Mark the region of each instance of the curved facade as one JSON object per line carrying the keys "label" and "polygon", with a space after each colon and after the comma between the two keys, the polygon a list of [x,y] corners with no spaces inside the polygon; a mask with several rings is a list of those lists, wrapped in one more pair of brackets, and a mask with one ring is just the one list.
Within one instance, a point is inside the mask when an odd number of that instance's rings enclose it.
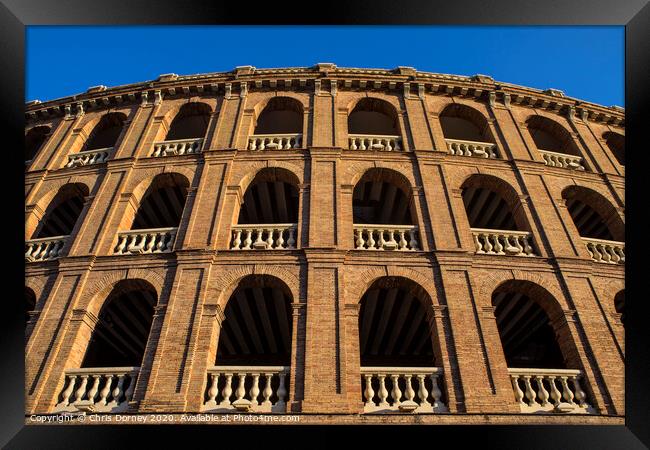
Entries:
{"label": "curved facade", "polygon": [[424,73],[405,66],[392,70],[339,68],[329,63],[308,68],[266,69],[239,67],[230,72],[190,76],[164,75],[153,81],[111,88],[98,86],[74,97],[26,104],[26,414],[68,411],[172,413],[175,421],[185,412],[297,414],[302,422],[332,423],[414,422],[437,423],[624,423],[624,113],[621,108],[601,106],[567,97],[555,88],[543,91],[497,82],[483,74],[469,77]]}

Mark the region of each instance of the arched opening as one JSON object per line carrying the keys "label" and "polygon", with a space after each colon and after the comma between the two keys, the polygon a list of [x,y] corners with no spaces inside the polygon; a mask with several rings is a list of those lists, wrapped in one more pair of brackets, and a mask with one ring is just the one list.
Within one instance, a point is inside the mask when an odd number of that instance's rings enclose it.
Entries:
{"label": "arched opening", "polygon": [[259,171],[248,186],[243,197],[243,201],[240,207],[237,223],[233,228],[233,240],[231,244],[231,249],[273,249],[294,248],[297,240],[297,230],[299,203],[298,179],[295,175],[286,169],[278,168],[267,168]]}
{"label": "arched opening", "polygon": [[366,97],[358,101],[348,116],[348,134],[372,135],[381,136],[385,135],[392,136],[397,136],[401,134],[399,127],[397,111],[393,105],[386,101],[375,98]]}
{"label": "arched opening", "polygon": [[450,104],[440,113],[439,117],[445,139],[479,142],[494,143],[494,139],[490,130],[488,122],[482,113],[475,109],[465,105],[459,104]]}
{"label": "arched opening", "polygon": [[498,285],[491,296],[498,331],[513,388],[514,397],[519,403],[523,412],[541,412],[546,411],[567,412],[594,412],[586,402],[587,396],[581,386],[580,380],[583,374],[578,368],[580,363],[576,348],[564,319],[564,313],[557,302],[550,293],[540,286],[528,281],[510,280]]}
{"label": "arched opening", "polygon": [[552,167],[559,167],[577,170],[585,170],[584,159],[578,147],[569,132],[560,124],[543,116],[535,115],[529,118],[526,122],[528,131],[541,155],[545,165]]}
{"label": "arched opening", "polygon": [[230,297],[225,309],[218,342],[215,366],[209,370],[208,387],[205,398],[205,408],[211,410],[233,410],[263,412],[285,412],[286,406],[291,362],[292,310],[292,294],[286,284],[276,277],[265,275],[249,275],[242,279]]}
{"label": "arched opening", "polygon": [[177,113],[171,123],[165,139],[166,141],[201,138],[205,136],[212,111],[209,105],[201,102],[191,102],[183,105]]}
{"label": "arched opening", "polygon": [[431,299],[423,288],[416,283],[403,277],[383,277],[374,281],[362,297],[358,322],[363,393],[366,413],[387,410],[430,412],[435,408],[444,408],[444,402],[440,388],[441,370],[437,366],[438,361],[435,355],[438,345],[432,316],[426,313],[426,309],[431,308]]}
{"label": "arched opening", "polygon": [[157,294],[155,288],[145,281],[135,279],[131,280],[123,280],[117,283],[105,301],[101,309],[81,366],[82,368],[101,367],[139,367],[142,362],[153,319],[154,307],[157,303]]}
{"label": "arched opening", "polygon": [[254,135],[285,134],[301,134],[303,131],[303,106],[298,100],[288,97],[274,97],[269,101],[256,119],[254,130]]}
{"label": "arched opening", "polygon": [[567,209],[581,237],[588,238],[624,242],[624,224],[620,218],[616,210],[608,200],[600,194],[588,188],[577,186],[571,186],[563,190],[562,197],[566,202]]}
{"label": "arched opening", "polygon": [[67,236],[71,234],[78,219],[81,213],[85,200],[89,193],[88,187],[81,183],[72,183],[62,186],[48,206],[42,220],[37,227],[31,239],[36,239],[59,236]]}
{"label": "arched opening", "polygon": [[85,151],[110,148],[115,146],[124,126],[124,122],[126,121],[126,115],[122,113],[107,113],[102,117],[93,129],[82,150]]}
{"label": "arched opening", "polygon": [[461,193],[469,224],[473,234],[477,253],[520,255],[533,255],[532,240],[527,219],[516,192],[508,183],[493,176],[481,175],[473,175],[462,184]]}
{"label": "arched opening", "polygon": [[34,311],[36,304],[36,296],[33,290],[25,285],[25,322],[27,323],[30,318],[30,312]]}
{"label": "arched opening", "polygon": [[49,135],[51,129],[47,126],[38,126],[33,128],[26,134],[25,139],[25,161],[27,162],[33,160],[40,149],[43,145]]}
{"label": "arched opening", "polygon": [[163,173],[154,178],[142,199],[137,210],[131,229],[134,230],[179,227],[189,187],[189,182],[186,177],[177,173]]}
{"label": "arched opening", "polygon": [[614,304],[616,312],[620,314],[620,319],[622,324],[625,325],[625,290],[623,289],[617,293],[614,299]]}
{"label": "arched opening", "polygon": [[619,133],[611,132],[607,132],[602,136],[605,140],[608,147],[620,165],[625,166],[625,137]]}
{"label": "arched opening", "polygon": [[356,184],[353,193],[353,221],[356,249],[403,250],[419,250],[417,224],[411,185],[405,177],[396,171],[388,169],[371,169],[366,171]]}

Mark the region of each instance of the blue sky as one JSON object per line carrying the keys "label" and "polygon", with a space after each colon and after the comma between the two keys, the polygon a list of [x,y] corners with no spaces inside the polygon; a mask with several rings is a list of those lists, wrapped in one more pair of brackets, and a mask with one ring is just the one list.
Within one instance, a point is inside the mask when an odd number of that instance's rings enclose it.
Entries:
{"label": "blue sky", "polygon": [[44,101],[84,92],[88,87],[99,85],[113,86],[155,79],[160,74],[173,72],[182,75],[210,72],[228,71],[239,65],[250,65],[260,68],[310,66],[320,62],[331,62],[343,67],[394,68],[398,66],[411,66],[423,71],[464,75],[487,74],[497,80],[541,89],[556,88],[564,91],[566,95],[605,105],[624,105],[624,28],[615,26],[524,27],[470,26],[103,26],[28,26],[26,33],[26,101],[37,99]]}

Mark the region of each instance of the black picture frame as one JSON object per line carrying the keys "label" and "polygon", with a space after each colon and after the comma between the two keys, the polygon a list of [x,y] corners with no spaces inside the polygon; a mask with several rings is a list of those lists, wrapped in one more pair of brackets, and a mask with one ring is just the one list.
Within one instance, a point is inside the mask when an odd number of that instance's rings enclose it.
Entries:
{"label": "black picture frame", "polygon": [[[219,3],[203,0],[140,2],[117,0],[105,3],[80,0],[4,0],[0,6],[0,31],[3,68],[0,92],[5,166],[11,168],[3,178],[6,210],[3,250],[5,255],[1,337],[3,349],[0,367],[3,375],[1,384],[0,444],[9,449],[38,448],[131,448],[137,444],[134,434],[146,439],[148,448],[180,435],[190,445],[198,445],[198,439],[206,439],[204,446],[227,442],[241,440],[248,446],[278,443],[286,447],[289,439],[298,439],[290,447],[338,444],[333,432],[341,427],[290,426],[258,426],[254,436],[237,427],[212,427],[188,425],[92,426],[24,425],[24,328],[22,255],[24,200],[13,194],[17,186],[24,185],[24,163],[21,156],[24,136],[25,26],[29,25],[238,24],[307,24],[528,25],[625,25],[626,135],[627,159],[626,180],[628,225],[625,239],[633,244],[626,249],[626,292],[626,332],[626,426],[415,426],[405,430],[392,426],[347,428],[362,445],[375,445],[391,434],[404,443],[415,439],[432,446],[441,445],[447,440],[462,449],[467,438],[476,439],[482,448],[516,449],[545,448],[635,449],[650,445],[649,395],[650,364],[647,327],[644,322],[648,303],[644,297],[644,241],[645,184],[643,179],[644,155],[649,145],[640,138],[648,123],[650,80],[650,6],[646,0],[634,0],[623,3],[604,0],[541,1],[519,0],[482,1],[456,0],[452,2],[422,3],[415,0],[306,4],[268,2],[264,4]],[[83,71],[71,54],[70,69]],[[572,51],[568,46],[557,51]]]}

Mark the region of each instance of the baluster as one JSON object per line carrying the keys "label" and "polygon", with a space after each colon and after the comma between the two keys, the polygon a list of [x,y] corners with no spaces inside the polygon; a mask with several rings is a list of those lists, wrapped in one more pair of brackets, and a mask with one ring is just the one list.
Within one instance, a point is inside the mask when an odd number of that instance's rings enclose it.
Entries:
{"label": "baluster", "polygon": [[483,249],[483,246],[479,240],[479,234],[475,233],[473,233],[473,235],[476,251],[477,254],[481,254],[485,253]]}
{"label": "baluster", "polygon": [[374,230],[371,229],[367,229],[368,239],[367,238],[368,249],[375,249],[375,241],[373,237]]}
{"label": "baluster", "polygon": [[454,150],[455,144],[453,143],[447,142],[447,146],[448,150],[451,155],[455,155],[455,148]]}
{"label": "baluster", "polygon": [[158,238],[161,242],[164,241],[164,234],[161,235],[157,233],[153,233],[151,234],[147,234],[145,239],[146,245],[144,252],[145,253],[152,253],[157,240]]}
{"label": "baluster", "polygon": [[553,401],[554,405],[558,405],[560,403],[561,399],[561,394],[557,387],[556,382],[555,384],[556,377],[554,376],[548,376],[547,378],[550,384],[551,389],[550,396]]}
{"label": "baluster", "polygon": [[246,229],[245,232],[246,232],[246,236],[244,241],[244,245],[245,246],[242,248],[246,250],[251,249],[252,240],[251,235],[252,237],[252,230],[250,229]]}
{"label": "baluster", "polygon": [[208,400],[205,404],[213,406],[216,405],[216,397],[218,393],[218,386],[219,374],[209,373],[210,381],[210,386],[208,390]]}
{"label": "baluster", "polygon": [[359,149],[362,150],[366,150],[366,146],[365,144],[366,138],[361,137],[360,140],[360,145]]}
{"label": "baluster", "polygon": [[520,376],[516,375],[511,375],[511,379],[513,388],[514,396],[515,394],[515,399],[520,405],[524,406],[527,404],[523,401],[524,395],[523,391],[520,388],[518,381]]}
{"label": "baluster", "polygon": [[413,400],[415,395],[415,391],[413,390],[412,383],[412,375],[408,374],[405,374],[404,377],[406,385],[406,387],[405,394],[408,402],[413,402]]}
{"label": "baluster", "polygon": [[349,141],[349,145],[351,150],[357,150],[358,146],[357,148],[356,142],[356,138],[350,138]]}
{"label": "baluster", "polygon": [[137,244],[138,239],[140,236],[136,234],[132,235],[129,235],[130,240],[130,244],[128,245],[127,249],[129,253],[135,253],[139,247]]}
{"label": "baluster", "polygon": [[164,233],[154,235],[157,239],[157,245],[153,248],[155,248],[154,252],[163,252],[166,248],[165,243],[167,236],[167,234],[163,232]]}
{"label": "baluster", "polygon": [[536,383],[538,387],[538,394],[540,401],[541,405],[544,406],[548,405],[549,394],[547,390],[545,388],[543,384],[543,376],[536,375],[535,378]]}
{"label": "baluster", "polygon": [[279,384],[277,392],[278,400],[275,405],[281,408],[285,406],[286,404],[285,399],[287,392],[286,388],[285,387],[285,378],[286,374],[283,372],[278,373],[279,379]]}
{"label": "baluster", "polygon": [[374,395],[374,391],[372,387],[372,375],[370,374],[365,374],[365,388],[364,393],[366,402],[365,403],[365,407],[375,406],[373,399]]}
{"label": "baluster", "polygon": [[265,138],[261,138],[260,141],[259,150],[264,150],[265,148],[265,144],[267,139]]}
{"label": "baluster", "polygon": [[410,229],[409,232],[410,240],[409,245],[411,250],[416,251],[414,250],[418,250],[418,246],[419,244],[416,237],[416,229]]}
{"label": "baluster", "polygon": [[421,406],[430,406],[428,399],[429,394],[427,389],[425,385],[425,374],[417,374],[418,384],[418,396],[420,401],[419,404]]}
{"label": "baluster", "polygon": [[32,255],[33,249],[34,251],[35,245],[33,244],[28,244],[27,246],[27,250],[25,253],[25,259],[29,261],[30,261],[33,259]]}
{"label": "baluster", "polygon": [[579,381],[579,376],[571,376],[571,380],[574,386],[575,392],[575,397],[577,400],[580,407],[586,407],[586,394],[581,388]]}
{"label": "baluster", "polygon": [[393,146],[391,144],[391,139],[385,139],[384,143],[385,147],[385,150],[390,151],[394,150],[393,149]]}
{"label": "baluster", "polygon": [[172,251],[172,247],[173,247],[177,231],[178,230],[174,230],[169,232],[167,232],[169,233],[164,235],[169,237],[168,238],[167,244],[165,248],[166,251]]}
{"label": "baluster", "polygon": [[182,143],[176,145],[179,147],[178,150],[178,154],[181,155],[185,154],[186,150],[186,146],[187,144],[186,142],[182,142]]}
{"label": "baluster", "polygon": [[240,231],[239,229],[234,231],[234,240],[231,248],[237,250],[238,250],[241,243],[241,229]]}
{"label": "baluster", "polygon": [[294,237],[294,233],[296,229],[292,226],[288,228],[289,234],[289,236],[287,242],[287,248],[291,249],[295,248],[295,245],[296,241]]}
{"label": "baluster", "polygon": [[101,406],[103,406],[107,405],[107,400],[108,396],[111,391],[111,388],[113,379],[113,375],[107,374],[105,377],[106,381],[104,386],[100,392],[100,398],[98,402]]}
{"label": "baluster", "polygon": [[405,238],[405,230],[400,230],[398,231],[399,235],[399,249],[402,250],[407,249],[408,243]]}
{"label": "baluster", "polygon": [[595,261],[599,262],[603,260],[603,258],[601,254],[597,244],[591,243],[593,252],[594,258]]}
{"label": "baluster", "polygon": [[88,392],[88,394],[87,399],[93,403],[94,403],[94,399],[98,392],[98,391],[101,375],[93,375],[93,382],[92,386]]}
{"label": "baluster", "polygon": [[562,388],[563,397],[566,401],[566,402],[570,404],[574,404],[574,395],[572,391],[570,389],[567,383],[567,376],[560,376]]}
{"label": "baluster", "polygon": [[116,386],[112,392],[112,399],[111,404],[113,404],[116,406],[119,404],[122,396],[123,390],[123,386],[125,378],[125,374],[117,374],[118,378],[118,382]]}
{"label": "baluster", "polygon": [[40,260],[44,259],[45,255],[46,255],[49,244],[50,243],[40,242],[37,245],[37,250],[33,255],[34,259],[36,260]]}
{"label": "baluster", "polygon": [[266,241],[268,250],[273,248],[274,240],[274,234],[275,230],[274,228],[270,228],[266,230],[268,234],[267,241]]}
{"label": "baluster", "polygon": [[595,256],[593,250],[592,252],[593,244],[589,242],[587,244],[586,242],[586,247],[590,255],[591,259],[595,260]]}
{"label": "baluster", "polygon": [[278,232],[278,237],[276,241],[276,248],[283,249],[284,247],[284,243],[285,243],[283,235],[285,231],[283,228],[276,228],[278,229],[274,229]]}
{"label": "baluster", "polygon": [[605,261],[608,263],[612,262],[611,250],[611,246],[606,244],[603,244],[601,248],[603,249],[603,253]]}
{"label": "baluster", "polygon": [[379,235],[378,249],[380,250],[384,250],[385,248],[386,240],[385,242],[384,236],[385,230],[381,229],[377,230],[377,231]]}
{"label": "baluster", "polygon": [[[297,142],[298,142],[298,138],[296,137],[287,137],[286,139],[286,143],[284,148],[287,149],[297,148],[298,147]],[[293,144],[292,146],[292,142],[293,140]]]}
{"label": "baluster", "polygon": [[625,257],[624,248],[622,247],[616,247],[616,249],[615,249],[618,253],[620,257],[620,260],[623,264],[625,261]]}
{"label": "baluster", "polygon": [[356,238],[355,242],[356,244],[356,249],[363,249],[363,247],[365,243],[365,241],[362,236],[362,229],[358,228],[355,230]]}
{"label": "baluster", "polygon": [[253,379],[252,382],[252,386],[249,392],[253,406],[258,406],[259,404],[258,400],[257,399],[260,392],[259,385],[259,380],[260,374],[256,373],[252,374]]}
{"label": "baluster", "polygon": [[464,151],[465,156],[472,156],[472,153],[470,149],[469,145],[465,144],[462,144],[465,150],[465,153]]}
{"label": "baluster", "polygon": [[433,400],[433,407],[436,408],[440,406],[441,404],[440,402],[442,394],[441,390],[439,389],[438,382],[438,375],[436,374],[432,374],[428,376],[431,379],[432,383],[432,389],[431,393]]}
{"label": "baluster", "polygon": [[219,405],[222,406],[231,406],[230,397],[232,393],[232,378],[233,374],[229,373],[225,373],[226,380],[225,385],[223,390],[222,391],[222,400]]}
{"label": "baluster", "polygon": [[265,242],[262,239],[263,230],[262,228],[258,228],[256,231],[256,240],[254,243],[254,247],[257,248],[262,247],[260,246],[265,246]]}
{"label": "baluster", "polygon": [[75,383],[76,383],[77,376],[73,375],[69,375],[68,378],[68,382],[67,386],[62,393],[62,399],[60,403],[64,406],[68,406],[70,402],[70,397],[73,391]]}
{"label": "baluster", "polygon": [[48,256],[51,258],[55,258],[59,256],[64,245],[64,241],[60,240],[56,241],[53,248]]}
{"label": "baluster", "polygon": [[255,138],[250,138],[249,141],[249,150],[256,150],[256,143],[257,139]]}
{"label": "baluster", "polygon": [[611,258],[606,249],[605,245],[601,244],[598,244],[598,249],[602,256],[602,259],[607,263],[609,263],[611,259]]}
{"label": "baluster", "polygon": [[503,246],[500,241],[500,237],[501,237],[498,233],[493,235],[495,243],[494,250],[497,254],[502,255],[506,253],[503,250]]}
{"label": "baluster", "polygon": [[271,383],[273,374],[271,373],[267,373],[265,374],[266,382],[265,387],[263,391],[263,399],[262,406],[270,406],[272,405],[270,399],[270,398],[272,394],[272,390]]}
{"label": "baluster", "polygon": [[526,392],[525,390],[526,397],[529,401],[529,406],[534,406],[536,403],[536,397],[537,395],[535,391],[532,387],[530,380],[531,376],[525,375],[523,377],[526,390]]}
{"label": "baluster", "polygon": [[128,376],[129,380],[129,384],[127,389],[124,393],[124,398],[126,402],[130,401],[132,398],[135,387],[136,381],[136,377],[134,373],[129,373]]}
{"label": "baluster", "polygon": [[388,401],[387,403],[388,392],[385,385],[385,375],[383,374],[378,374],[379,382],[380,383],[379,390],[379,406],[389,406]]}
{"label": "baluster", "polygon": [[235,394],[236,394],[236,398],[235,402],[236,402],[243,399],[245,395],[245,383],[246,373],[239,373],[238,376],[239,376],[238,385]]}
{"label": "baluster", "polygon": [[397,374],[392,374],[390,376],[392,380],[393,388],[392,386],[391,396],[393,401],[392,406],[396,407],[400,405],[401,401],[402,393],[399,387],[398,380],[399,382],[399,375]]}
{"label": "baluster", "polygon": [[616,247],[614,246],[610,246],[609,249],[610,250],[611,262],[616,264],[619,263],[621,258],[620,257],[616,251]]}
{"label": "baluster", "polygon": [[115,253],[119,254],[123,254],[124,250],[125,250],[128,236],[124,235],[119,235],[118,239],[118,243],[115,250]]}
{"label": "baluster", "polygon": [[523,248],[519,241],[518,237],[515,242],[516,246],[521,254],[522,250],[526,255],[533,255],[533,250],[528,241],[528,236],[524,235],[520,237],[523,242]]}
{"label": "baluster", "polygon": [[482,233],[481,235],[484,239],[484,245],[485,253],[489,254],[492,253],[492,243],[491,245],[489,238],[490,236],[491,235]]}
{"label": "baluster", "polygon": [[395,249],[399,246],[398,245],[394,237],[394,234],[395,230],[391,229],[389,230],[388,231],[389,235],[389,239],[388,243],[391,249]]}
{"label": "baluster", "polygon": [[74,403],[81,401],[83,397],[86,392],[87,383],[88,379],[88,375],[81,375],[81,383],[79,387],[75,392],[75,401]]}
{"label": "baluster", "polygon": [[295,144],[293,148],[301,148],[302,146],[302,136],[300,135],[295,138]]}
{"label": "baluster", "polygon": [[401,150],[401,138],[396,138],[398,139],[394,139],[394,145],[393,143],[394,150],[398,151]]}

